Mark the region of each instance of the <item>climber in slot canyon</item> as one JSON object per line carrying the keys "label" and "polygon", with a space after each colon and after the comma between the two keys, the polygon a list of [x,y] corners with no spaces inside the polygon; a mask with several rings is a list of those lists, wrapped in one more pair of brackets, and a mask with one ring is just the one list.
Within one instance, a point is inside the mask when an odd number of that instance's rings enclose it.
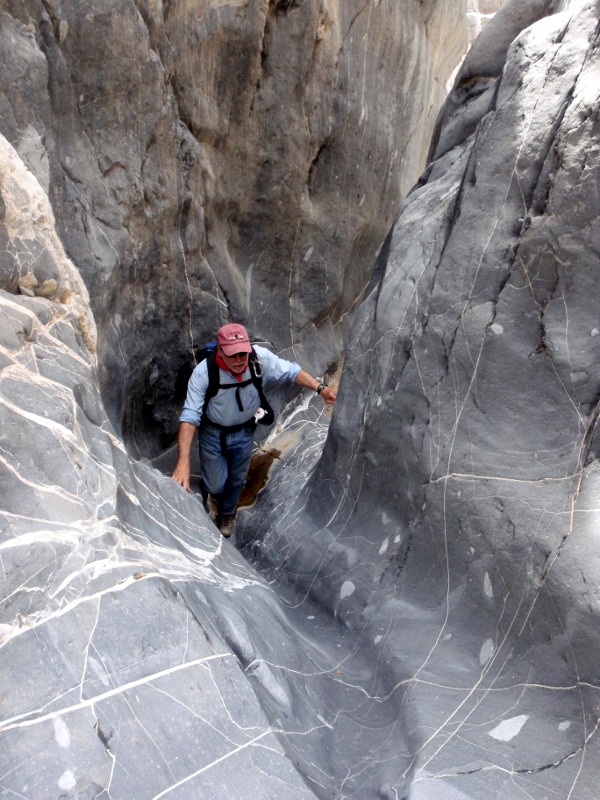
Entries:
{"label": "climber in slot canyon", "polygon": [[273,413],[263,392],[263,383],[291,383],[316,391],[328,405],[335,402],[337,389],[323,384],[295,363],[281,359],[263,347],[251,345],[246,327],[231,322],[218,329],[215,351],[208,351],[194,370],[189,381],[187,395],[181,415],[178,439],[178,459],[172,478],[190,492],[190,454],[195,432],[199,427],[199,446],[201,470],[200,487],[206,508],[215,507],[217,525],[223,537],[230,537],[234,531],[237,504],[248,474],[257,422],[269,425],[273,420]]}

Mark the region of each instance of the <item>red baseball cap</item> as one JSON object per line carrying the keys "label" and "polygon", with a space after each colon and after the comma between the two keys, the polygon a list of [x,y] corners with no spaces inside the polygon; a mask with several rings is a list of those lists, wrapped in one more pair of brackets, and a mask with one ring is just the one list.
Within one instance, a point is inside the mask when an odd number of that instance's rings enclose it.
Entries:
{"label": "red baseball cap", "polygon": [[231,356],[235,354],[243,352],[250,353],[252,349],[247,331],[243,325],[232,323],[221,326],[217,332],[217,341],[226,356]]}

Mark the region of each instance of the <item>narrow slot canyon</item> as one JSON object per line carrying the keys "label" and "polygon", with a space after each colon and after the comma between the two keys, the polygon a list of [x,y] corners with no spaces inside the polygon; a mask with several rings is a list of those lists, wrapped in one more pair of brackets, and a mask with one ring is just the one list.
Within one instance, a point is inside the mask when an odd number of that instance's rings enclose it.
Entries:
{"label": "narrow slot canyon", "polygon": [[[0,677],[0,798],[107,800],[289,799],[298,800],[590,800],[597,796],[600,714],[597,535],[600,500],[597,435],[600,382],[598,23],[598,0],[204,0],[90,0],[0,0]],[[200,349],[229,321],[245,324],[252,340],[338,390],[332,407],[313,389],[274,383],[265,389],[277,420],[256,434],[254,456],[230,539],[224,538],[202,505],[197,436],[192,445],[191,493],[172,479],[181,409]]]}

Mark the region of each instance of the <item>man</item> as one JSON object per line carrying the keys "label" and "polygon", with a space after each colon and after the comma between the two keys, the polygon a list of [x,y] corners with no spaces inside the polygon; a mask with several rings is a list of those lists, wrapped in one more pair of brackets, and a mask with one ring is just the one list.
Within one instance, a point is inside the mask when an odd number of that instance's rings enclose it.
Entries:
{"label": "man", "polygon": [[[205,504],[210,494],[217,504],[217,524],[222,535],[228,538],[233,533],[238,500],[246,480],[252,454],[254,433],[256,425],[255,415],[260,415],[262,384],[290,382],[316,391],[328,405],[335,401],[337,393],[335,388],[325,386],[295,363],[285,361],[264,348],[255,345],[254,352],[258,358],[258,366],[254,361],[253,349],[244,326],[234,323],[223,325],[217,332],[217,348],[214,356],[218,370],[218,389],[210,380],[210,370],[216,375],[216,367],[210,366],[210,356],[195,367],[189,382],[186,400],[181,414],[178,438],[178,460],[172,478],[190,492],[190,451],[196,428],[199,427],[199,444],[201,468],[201,488]],[[262,405],[268,405],[263,394]],[[217,392],[211,397],[210,390]]]}

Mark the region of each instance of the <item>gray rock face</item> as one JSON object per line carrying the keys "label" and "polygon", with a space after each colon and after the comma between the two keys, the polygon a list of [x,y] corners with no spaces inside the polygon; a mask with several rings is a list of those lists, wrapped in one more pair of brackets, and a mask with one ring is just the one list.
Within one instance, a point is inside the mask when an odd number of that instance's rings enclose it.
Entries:
{"label": "gray rock face", "polygon": [[181,390],[197,349],[230,317],[246,322],[255,336],[294,351],[318,375],[337,362],[349,313],[367,282],[374,256],[404,195],[424,166],[428,141],[446,81],[466,47],[466,2],[329,0],[224,2],[94,0],[83,5],[77,0],[4,0],[0,5],[0,132],[12,143],[49,193],[62,241],[88,286],[99,329],[100,379],[109,416],[136,452],[155,456],[174,436]]}
{"label": "gray rock face", "polygon": [[[2,81],[11,76],[13,91],[0,94],[9,139],[39,180],[33,182],[10,145],[0,139],[2,270],[0,345],[0,551],[3,584],[0,624],[0,792],[7,797],[153,798],[254,797],[473,800],[596,796],[598,752],[598,576],[595,518],[600,492],[596,427],[600,392],[598,300],[598,4],[509,2],[486,28],[488,47],[477,47],[466,61],[436,131],[429,167],[404,204],[380,255],[357,316],[324,455],[327,421],[318,397],[298,399],[281,433],[287,451],[260,502],[240,519],[239,543],[267,569],[262,578],[219,536],[195,498],[144,463],[132,462],[100,399],[100,378],[117,374],[110,355],[122,347],[124,383],[108,392],[111,410],[123,407],[135,373],[136,337],[162,315],[155,283],[188,313],[192,267],[212,279],[204,247],[239,246],[229,227],[207,224],[229,216],[189,189],[194,180],[233,185],[229,167],[242,161],[220,138],[220,125],[241,126],[232,102],[228,121],[207,98],[185,98],[172,87],[203,64],[193,47],[179,58],[162,22],[192,32],[228,92],[229,63],[216,45],[224,20],[234,30],[243,6],[211,5],[201,27],[175,3],[162,18],[159,5],[89,4],[84,18],[67,3],[2,3]],[[91,30],[107,49],[112,38],[135,55],[129,75],[106,58],[106,94],[91,80],[99,55],[74,56],[74,42],[90,41]],[[102,315],[98,366],[85,290],[73,265],[81,263]],[[275,26],[316,8],[306,1],[260,5]],[[184,105],[187,129],[152,100],[158,85]],[[178,241],[181,273],[144,271],[146,263],[168,263]],[[162,126],[180,131],[183,150],[171,149],[152,133]],[[162,375],[158,360],[148,374],[140,361],[148,402]],[[156,262],[140,232],[157,225]],[[178,152],[188,169],[185,188],[171,155]],[[202,330],[194,318],[181,334],[182,341]],[[216,316],[230,300],[213,291]],[[60,237],[42,188],[49,187]],[[137,421],[161,411],[130,410]],[[216,173],[211,148],[225,154]],[[160,84],[165,62],[174,81]],[[189,191],[186,217],[178,191]]]}
{"label": "gray rock face", "polygon": [[[10,797],[148,798],[393,796],[409,785],[408,733],[393,675],[361,637],[335,624],[303,593],[281,584],[276,593],[218,536],[196,499],[143,463],[131,463],[119,434],[122,426],[131,445],[149,451],[173,429],[176,377],[217,323],[236,315],[279,346],[296,346],[308,365],[320,370],[338,359],[340,323],[366,282],[374,249],[422,162],[443,81],[463,47],[462,4],[410,2],[401,10],[392,2],[194,3],[7,1],[0,2],[0,435],[1,678],[0,795]],[[379,90],[397,85],[393,102]],[[86,287],[98,322],[97,335]]]}
{"label": "gray rock face", "polygon": [[[150,797],[181,780],[201,797],[212,760],[227,762],[217,772],[239,792],[250,784],[263,796],[248,764],[257,756],[274,784],[288,780],[293,796],[308,797],[286,762],[229,649],[201,629],[183,597],[203,573],[206,578],[223,558],[204,520],[194,525],[195,504],[185,497],[175,498],[167,510],[158,499],[166,481],[142,466],[130,467],[122,445],[116,440],[103,414],[86,354],[72,327],[48,301],[13,299],[2,293],[2,315],[12,323],[1,331],[5,363],[2,375],[2,529],[3,597],[2,652],[3,656],[2,797]],[[246,571],[231,561],[225,569],[231,592],[243,591]],[[201,591],[191,591],[191,602],[203,616],[209,608]],[[258,726],[252,729],[234,724],[238,712]],[[150,518],[157,537],[151,543],[146,532]],[[22,333],[35,324],[38,335],[28,338]],[[34,752],[36,769],[27,768]]]}
{"label": "gray rock face", "polygon": [[[0,613],[0,679],[3,691],[0,718],[0,796],[46,800],[71,797],[122,800],[170,797],[193,800],[208,797],[323,799],[342,793],[375,797],[390,778],[406,786],[405,724],[390,673],[360,637],[335,624],[303,594],[282,586],[277,595],[218,534],[197,499],[144,463],[132,463],[107,418],[100,398],[96,371],[74,310],[45,298],[0,292],[0,562],[3,568]],[[365,751],[365,735],[372,742],[380,760],[372,761]]]}
{"label": "gray rock face", "polygon": [[281,470],[264,502],[265,513],[286,507],[286,513],[261,533],[259,510],[247,520],[244,536],[250,551],[270,563],[280,564],[338,617],[376,643],[406,692],[403,708],[413,722],[411,798],[593,798],[598,790],[598,569],[594,519],[600,490],[597,428],[600,369],[598,253],[598,4],[594,2],[506,3],[486,29],[488,46],[476,46],[464,65],[441,117],[429,167],[406,201],[384,247],[355,326],[323,460],[303,464],[310,483],[293,502],[293,476]]}
{"label": "gray rock face", "polygon": [[[131,799],[210,796],[324,798],[344,794],[388,797],[390,784],[407,787],[411,768],[402,745],[409,736],[392,673],[363,638],[336,624],[302,592],[283,584],[274,588],[251,569],[212,525],[198,500],[145,463],[131,462],[100,400],[91,317],[83,285],[60,244],[45,191],[6,141],[0,138],[0,188],[7,263],[4,275],[13,292],[0,291],[0,558],[2,582],[0,605],[0,682],[3,688],[0,718],[0,796],[48,800],[59,797]],[[40,296],[37,281],[20,282],[19,277],[40,275],[43,267],[51,271],[60,292]],[[314,419],[311,428],[320,442],[323,432]]]}

